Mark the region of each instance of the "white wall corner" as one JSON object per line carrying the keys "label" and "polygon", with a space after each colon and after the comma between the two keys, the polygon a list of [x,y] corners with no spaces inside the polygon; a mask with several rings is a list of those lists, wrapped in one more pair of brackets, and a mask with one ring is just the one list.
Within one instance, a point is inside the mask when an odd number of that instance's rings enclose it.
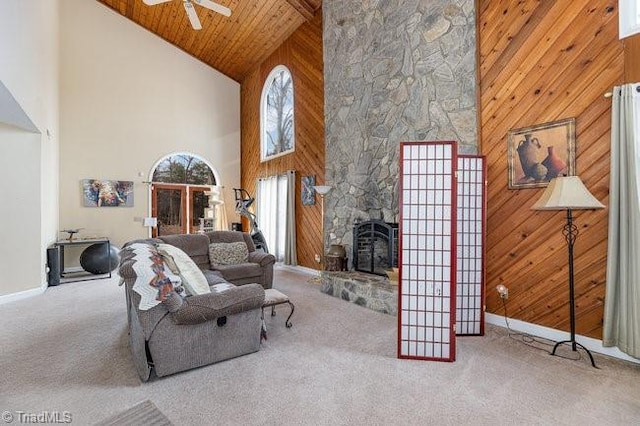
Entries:
{"label": "white wall corner", "polygon": [[0,83],[0,122],[15,126],[28,132],[35,133],[41,133],[28,115],[16,100],[9,90],[1,80]]}

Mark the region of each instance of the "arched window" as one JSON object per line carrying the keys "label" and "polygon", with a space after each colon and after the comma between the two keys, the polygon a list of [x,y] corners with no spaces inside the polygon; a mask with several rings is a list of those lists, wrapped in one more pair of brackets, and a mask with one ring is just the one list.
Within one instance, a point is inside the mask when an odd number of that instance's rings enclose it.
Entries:
{"label": "arched window", "polygon": [[216,180],[212,168],[201,158],[194,154],[184,153],[174,153],[165,157],[158,162],[153,171],[152,182],[156,182],[197,185],[216,185]]}
{"label": "arched window", "polygon": [[220,182],[214,169],[206,160],[194,154],[188,153],[172,153],[159,160],[152,169],[151,176],[151,215],[157,218],[157,227],[153,229],[153,236],[175,234],[194,233],[204,228],[206,224],[211,224],[208,229],[223,229],[225,220],[218,186]]}
{"label": "arched window", "polygon": [[278,65],[272,70],[267,78],[263,87],[261,99],[261,161],[265,161],[275,157],[293,152],[295,148],[294,115],[294,91],[292,77],[288,68],[283,65]]}
{"label": "arched window", "polygon": [[619,38],[621,39],[640,33],[640,0],[618,0],[619,11]]}

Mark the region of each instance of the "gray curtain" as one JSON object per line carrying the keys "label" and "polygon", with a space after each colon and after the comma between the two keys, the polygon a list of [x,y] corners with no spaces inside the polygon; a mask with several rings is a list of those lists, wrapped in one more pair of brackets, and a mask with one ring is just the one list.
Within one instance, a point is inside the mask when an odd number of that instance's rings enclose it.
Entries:
{"label": "gray curtain", "polygon": [[621,351],[640,359],[640,169],[640,92],[640,82],[613,88],[611,141],[611,164],[609,206],[609,223],[606,292],[604,316],[603,346],[617,346]]}
{"label": "gray curtain", "polygon": [[287,194],[285,234],[284,265],[297,265],[296,240],[296,229],[295,206],[295,185],[296,181],[295,176],[295,171],[290,171],[286,173],[287,179]]}

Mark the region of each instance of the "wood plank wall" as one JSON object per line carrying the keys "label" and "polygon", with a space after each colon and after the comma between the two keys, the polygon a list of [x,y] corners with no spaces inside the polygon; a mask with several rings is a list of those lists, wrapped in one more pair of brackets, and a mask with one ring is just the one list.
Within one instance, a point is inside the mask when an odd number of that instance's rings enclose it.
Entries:
{"label": "wood plank wall", "polygon": [[625,52],[625,83],[633,83],[640,82],[640,34],[623,39]]}
{"label": "wood plank wall", "polygon": [[[487,311],[502,315],[505,311],[494,287],[501,283],[509,287],[508,316],[524,321],[563,330],[569,330],[567,247],[560,230],[566,221],[565,212],[535,212],[530,209],[544,189],[507,190],[507,130],[572,117],[576,118],[577,173],[591,192],[604,204],[608,204],[611,100],[602,96],[624,80],[624,47],[618,36],[617,0],[585,0],[478,0],[478,14],[481,152],[487,156],[488,171],[487,250]],[[605,290],[608,209],[591,212],[575,212],[576,222],[580,230],[575,247],[575,273],[577,333],[600,339],[602,335],[603,302]]]}
{"label": "wood plank wall", "polygon": [[[320,254],[322,249],[321,228],[321,212],[319,200],[314,206],[303,206],[301,202],[301,176],[315,175],[317,185],[324,184],[325,157],[324,138],[324,97],[322,23],[322,10],[319,9],[312,20],[304,24],[271,55],[241,82],[241,181],[244,189],[255,195],[257,179],[282,173],[288,170],[296,170],[296,223],[298,264],[309,268],[320,269],[314,258],[314,254]],[[271,70],[280,63],[286,65],[292,73],[294,85],[295,119],[295,152],[263,163],[260,162],[260,116],[259,109],[262,90],[264,82]]]}

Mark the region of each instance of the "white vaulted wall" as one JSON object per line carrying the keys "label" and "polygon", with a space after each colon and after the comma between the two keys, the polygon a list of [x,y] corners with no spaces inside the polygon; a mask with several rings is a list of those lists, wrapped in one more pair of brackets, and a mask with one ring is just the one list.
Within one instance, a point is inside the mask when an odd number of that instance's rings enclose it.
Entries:
{"label": "white vaulted wall", "polygon": [[[240,85],[97,2],[82,0],[66,0],[61,3],[61,77],[60,228],[84,228],[83,234],[109,237],[117,247],[129,240],[147,236],[147,229],[133,219],[149,216],[148,184],[144,184],[153,165],[167,153],[188,151],[202,156],[215,167],[225,188],[225,195],[228,217],[233,215],[233,188],[240,185]],[[134,181],[134,207],[91,208],[82,206],[80,185],[82,178],[112,179]]]}
{"label": "white vaulted wall", "polygon": [[[0,183],[2,237],[0,241],[0,303],[39,293],[46,288],[46,248],[63,235],[60,230],[71,227],[84,228],[84,235],[108,236],[116,245],[147,235],[147,229],[133,218],[149,216],[148,181],[150,169],[162,156],[174,152],[192,152],[206,158],[215,168],[225,189],[228,216],[233,217],[233,186],[240,186],[240,96],[238,83],[205,65],[97,2],[82,0],[2,0],[0,4],[0,109]],[[86,178],[130,180],[135,182],[135,205],[131,208],[82,208],[80,181]]]}
{"label": "white vaulted wall", "polygon": [[58,92],[58,0],[53,0],[0,1],[0,80],[6,89],[0,101],[0,106],[5,111],[20,111],[33,126],[22,126],[14,121],[0,119],[0,199],[2,203],[0,210],[0,299],[18,298],[39,292],[46,286],[46,247],[56,239],[58,219],[58,121],[59,117]]}

